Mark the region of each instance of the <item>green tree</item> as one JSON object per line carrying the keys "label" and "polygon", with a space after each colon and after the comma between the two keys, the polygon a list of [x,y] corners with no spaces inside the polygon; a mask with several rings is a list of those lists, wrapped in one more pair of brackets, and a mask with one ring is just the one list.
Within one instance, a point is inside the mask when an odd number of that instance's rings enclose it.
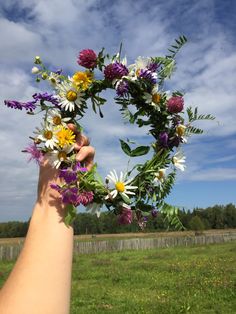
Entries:
{"label": "green tree", "polygon": [[206,228],[205,227],[200,217],[199,216],[196,216],[192,217],[189,223],[190,229],[196,231],[202,231]]}

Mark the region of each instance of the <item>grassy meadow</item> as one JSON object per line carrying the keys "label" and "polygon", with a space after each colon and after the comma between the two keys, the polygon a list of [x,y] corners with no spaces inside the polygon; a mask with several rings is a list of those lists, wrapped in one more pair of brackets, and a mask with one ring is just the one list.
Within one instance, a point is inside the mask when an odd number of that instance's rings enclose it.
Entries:
{"label": "grassy meadow", "polygon": [[[207,246],[179,247],[141,251],[131,251],[112,253],[105,253],[75,256],[73,264],[72,298],[71,303],[71,314],[114,313],[120,314],[127,313],[134,314],[139,313],[147,314],[151,313],[160,314],[185,313],[212,314],[236,314],[236,242],[217,244]],[[3,283],[15,263],[10,262],[0,262],[0,287]]]}

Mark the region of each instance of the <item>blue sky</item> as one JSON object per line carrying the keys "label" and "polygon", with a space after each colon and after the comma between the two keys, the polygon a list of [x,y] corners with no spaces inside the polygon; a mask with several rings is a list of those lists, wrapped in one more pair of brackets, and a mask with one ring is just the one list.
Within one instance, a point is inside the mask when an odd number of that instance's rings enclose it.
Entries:
{"label": "blue sky", "polygon": [[[84,48],[91,48],[98,51],[103,47],[111,54],[117,52],[120,42],[123,42],[124,51],[130,64],[139,56],[154,56],[165,55],[168,48],[179,35],[185,34],[189,40],[187,45],[178,56],[178,68],[172,79],[168,84],[168,88],[182,90],[186,93],[185,98],[186,105],[198,106],[201,113],[213,113],[216,117],[216,121],[204,124],[206,135],[193,137],[184,148],[188,166],[184,173],[179,173],[177,183],[168,199],[172,204],[187,208],[210,206],[216,204],[236,203],[236,122],[235,98],[236,66],[236,41],[235,37],[236,21],[236,2],[232,0],[172,0],[164,1],[119,0],[115,1],[91,0],[86,1],[60,0],[8,0],[0,3],[0,38],[1,42],[0,55],[0,131],[0,201],[0,221],[15,220],[25,220],[29,218],[35,200],[38,169],[34,164],[27,164],[27,158],[21,151],[28,143],[28,137],[40,122],[40,117],[30,117],[21,112],[14,111],[4,107],[3,99],[29,100],[33,93],[40,90],[40,86],[34,83],[31,73],[32,61],[35,55],[40,55],[52,69],[62,68],[70,74],[77,70],[76,57],[79,51]],[[118,139],[127,137],[141,142],[146,141],[143,129],[139,129],[123,124],[117,107],[113,101],[113,93],[107,92],[108,101],[104,110],[105,118],[101,119],[89,110],[83,121],[85,132],[90,138],[97,151],[96,156],[100,172],[104,177],[112,167],[121,170],[126,166],[127,160],[120,150]]]}

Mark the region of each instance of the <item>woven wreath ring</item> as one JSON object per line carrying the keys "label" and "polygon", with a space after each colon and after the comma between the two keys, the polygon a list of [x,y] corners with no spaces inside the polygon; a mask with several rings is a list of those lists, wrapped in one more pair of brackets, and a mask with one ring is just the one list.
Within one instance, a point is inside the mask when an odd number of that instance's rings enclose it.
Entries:
{"label": "woven wreath ring", "polygon": [[[119,53],[111,57],[102,50],[98,54],[91,49],[82,50],[78,56],[77,63],[86,70],[77,71],[71,76],[65,75],[62,70],[51,72],[45,65],[39,56],[35,57],[34,66],[31,71],[36,77],[36,82],[43,80],[49,83],[53,92],[35,93],[31,101],[21,102],[14,100],[6,100],[5,104],[9,107],[20,110],[25,109],[28,114],[36,114],[41,111],[45,112],[41,126],[36,128],[32,137],[32,143],[23,150],[30,154],[30,159],[40,163],[46,152],[49,161],[53,167],[57,168],[59,177],[63,179],[63,184],[52,183],[51,188],[56,190],[60,193],[62,202],[67,205],[66,225],[71,224],[76,215],[76,207],[83,204],[88,212],[95,213],[99,216],[101,209],[104,205],[111,211],[118,215],[119,224],[130,224],[134,219],[142,229],[149,218],[154,219],[160,211],[171,224],[179,228],[183,227],[177,216],[178,209],[168,204],[164,200],[169,193],[175,181],[177,169],[184,171],[185,167],[185,157],[181,148],[191,134],[201,134],[202,130],[191,125],[194,121],[204,119],[215,119],[210,115],[199,115],[196,109],[189,107],[185,110],[184,95],[179,91],[172,92],[164,90],[164,81],[170,78],[176,67],[175,56],[188,39],[181,35],[169,49],[169,55],[162,57],[138,57],[134,64],[128,65],[126,58],[121,59],[121,48]],[[148,146],[138,146],[131,141],[120,140],[121,147],[124,153],[131,158],[151,153],[153,157],[142,164],[138,164],[128,171],[119,173],[113,168],[104,180],[98,173],[96,164],[90,171],[81,163],[76,162],[74,146],[76,139],[76,133],[67,125],[73,123],[79,130],[83,130],[80,120],[86,112],[90,99],[94,112],[103,117],[101,108],[107,100],[101,97],[100,93],[109,88],[116,91],[115,101],[120,107],[121,114],[125,120],[132,124],[136,123],[140,127],[147,126],[153,142]],[[96,79],[98,71],[102,73],[102,79]],[[188,121],[183,118],[186,110]]]}

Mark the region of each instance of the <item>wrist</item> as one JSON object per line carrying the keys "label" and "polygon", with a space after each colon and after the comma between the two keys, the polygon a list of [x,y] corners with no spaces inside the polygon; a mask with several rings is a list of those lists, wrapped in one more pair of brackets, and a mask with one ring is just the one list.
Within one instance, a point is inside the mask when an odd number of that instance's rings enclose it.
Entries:
{"label": "wrist", "polygon": [[53,221],[55,222],[64,224],[64,219],[66,214],[66,210],[65,206],[62,202],[61,199],[53,199],[55,200],[44,198],[39,198],[36,202],[34,208],[32,218],[33,219],[37,222],[43,223],[47,221]]}

